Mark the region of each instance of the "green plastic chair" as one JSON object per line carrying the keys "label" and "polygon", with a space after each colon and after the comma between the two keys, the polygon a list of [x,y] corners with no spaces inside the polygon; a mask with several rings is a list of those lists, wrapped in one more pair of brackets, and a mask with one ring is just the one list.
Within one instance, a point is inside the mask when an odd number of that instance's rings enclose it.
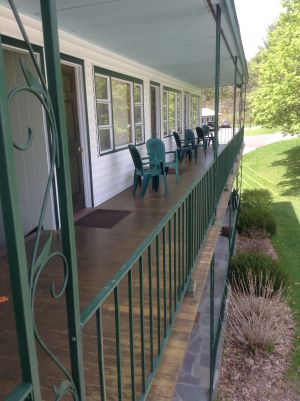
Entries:
{"label": "green plastic chair", "polygon": [[206,157],[206,153],[208,145],[209,139],[209,137],[205,135],[203,129],[200,127],[196,127],[197,139],[197,147],[201,147],[203,148],[205,157]]}
{"label": "green plastic chair", "polygon": [[182,161],[187,155],[189,158],[190,161],[192,157],[193,148],[191,145],[187,145],[185,140],[180,139],[180,137],[178,133],[174,131],[173,134],[176,143],[177,149],[177,153],[179,161],[182,162]]}
{"label": "green plastic chair", "polygon": [[[157,138],[151,138],[146,142],[147,151],[149,155],[150,163],[154,162],[155,163],[161,163],[162,173],[163,174],[168,171],[169,168],[174,168],[176,172],[176,180],[178,183],[179,177],[179,164],[178,155],[177,151],[165,151],[165,145],[163,141]],[[173,154],[175,158],[171,161],[166,161],[166,154]]]}
{"label": "green plastic chair", "polygon": [[[130,145],[128,146],[135,168],[134,174],[133,193],[135,194],[139,183],[142,177],[142,183],[141,198],[143,198],[146,192],[147,188],[149,184],[150,178],[157,177],[158,181],[161,174],[161,169],[159,164],[155,163],[150,163],[149,158],[142,158],[135,145]],[[168,193],[167,180],[164,173],[164,183],[165,195],[169,194]],[[148,159],[148,161],[142,161]]]}
{"label": "green plastic chair", "polygon": [[194,157],[195,162],[197,159],[197,147],[194,133],[192,129],[185,129],[184,134],[184,136],[185,146],[189,146],[192,150]]}
{"label": "green plastic chair", "polygon": [[201,127],[203,131],[205,137],[208,137],[208,143],[207,147],[209,147],[210,143],[214,141],[214,135],[212,131],[210,129],[208,125],[202,125],[202,127]]}

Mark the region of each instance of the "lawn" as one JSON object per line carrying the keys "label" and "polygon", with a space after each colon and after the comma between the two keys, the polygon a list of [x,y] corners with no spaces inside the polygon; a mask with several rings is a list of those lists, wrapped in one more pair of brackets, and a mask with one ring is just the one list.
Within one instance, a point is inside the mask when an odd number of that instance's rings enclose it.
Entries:
{"label": "lawn", "polygon": [[273,239],[274,244],[278,253],[280,263],[284,266],[288,273],[289,281],[289,302],[294,311],[297,324],[297,329],[295,347],[295,351],[293,355],[293,362],[290,374],[291,379],[297,383],[300,391],[300,138],[279,142],[266,146],[248,154],[244,157],[243,168],[243,188],[265,188],[270,190],[274,196],[273,211],[277,220],[277,232]]}
{"label": "lawn", "polygon": [[258,135],[271,134],[281,132],[281,129],[279,128],[266,128],[258,126],[257,126],[250,127],[245,127],[245,135],[248,136],[254,136]]}

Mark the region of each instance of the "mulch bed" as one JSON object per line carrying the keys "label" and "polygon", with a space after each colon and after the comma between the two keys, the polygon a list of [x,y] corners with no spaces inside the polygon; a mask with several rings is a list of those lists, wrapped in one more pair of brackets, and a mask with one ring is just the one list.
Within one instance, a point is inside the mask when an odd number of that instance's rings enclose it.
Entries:
{"label": "mulch bed", "polygon": [[[248,351],[233,344],[228,339],[231,335],[227,331],[227,339],[225,339],[225,344],[219,383],[218,390],[218,401],[300,401],[300,395],[295,390],[291,384],[287,382],[286,374],[291,362],[291,355],[293,347],[294,329],[294,319],[289,307],[286,308],[289,312],[288,321],[285,334],[274,348],[273,352],[269,353],[258,350],[254,352]],[[278,259],[277,255],[270,238],[253,238],[239,235],[237,242],[237,252],[251,252],[256,251],[265,253],[269,255],[274,259]]]}
{"label": "mulch bed", "polygon": [[256,350],[255,353],[246,352],[245,349],[240,348],[226,340],[221,371],[218,396],[218,401],[300,401],[300,396],[296,394],[290,383],[286,382],[286,372],[290,364],[291,351],[293,346],[294,322],[291,314],[286,330],[286,335],[275,347],[273,353],[268,353]]}

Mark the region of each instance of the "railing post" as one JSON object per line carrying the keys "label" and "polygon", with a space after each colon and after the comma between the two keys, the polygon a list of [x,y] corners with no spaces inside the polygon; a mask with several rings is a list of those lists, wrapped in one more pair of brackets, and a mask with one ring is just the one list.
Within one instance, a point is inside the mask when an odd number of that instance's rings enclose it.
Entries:
{"label": "railing post", "polygon": [[210,383],[209,400],[212,401],[213,399],[214,374],[215,368],[215,343],[214,320],[214,254],[211,261],[210,270]]}
{"label": "railing post", "polygon": [[220,87],[220,51],[221,29],[221,8],[218,3],[216,6],[216,38],[215,61],[215,127],[214,150],[214,158],[216,159],[218,154],[219,140],[218,136],[219,128],[219,109]]}
{"label": "railing post", "polygon": [[66,296],[68,316],[69,342],[72,372],[72,376],[79,396],[79,400],[84,400],[84,381],[82,347],[82,340],[80,326],[80,311],[78,282],[76,248],[74,226],[71,185],[66,124],[63,93],[62,88],[62,79],[58,35],[58,31],[55,0],[40,0],[43,30],[49,92],[51,97],[57,128],[60,159],[60,165],[57,169],[58,190],[61,227],[62,248],[69,267],[69,276],[66,291]]}
{"label": "railing post", "polygon": [[22,380],[32,384],[32,396],[35,401],[41,400],[36,349],[35,343],[31,305],[31,298],[28,277],[28,270],[23,232],[23,226],[21,218],[20,203],[18,199],[16,174],[13,150],[13,143],[10,124],[10,113],[8,107],[7,93],[5,83],[5,75],[4,62],[1,39],[0,36],[0,144],[0,196],[3,213],[4,228],[7,247],[7,255],[9,266],[10,279],[18,342]]}
{"label": "railing post", "polygon": [[234,66],[235,70],[234,75],[234,96],[233,113],[233,136],[235,135],[236,123],[236,106],[237,88],[237,58],[235,55],[234,60]]}

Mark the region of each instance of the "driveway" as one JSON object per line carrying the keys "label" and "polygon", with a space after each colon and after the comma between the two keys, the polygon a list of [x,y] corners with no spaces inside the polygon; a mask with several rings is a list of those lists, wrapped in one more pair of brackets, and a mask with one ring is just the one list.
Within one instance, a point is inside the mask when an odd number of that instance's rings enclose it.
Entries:
{"label": "driveway", "polygon": [[293,136],[283,136],[283,134],[279,132],[279,133],[251,136],[246,136],[244,137],[244,141],[245,145],[243,154],[245,155],[246,154],[257,149],[258,148],[283,140],[285,140],[293,138]]}

